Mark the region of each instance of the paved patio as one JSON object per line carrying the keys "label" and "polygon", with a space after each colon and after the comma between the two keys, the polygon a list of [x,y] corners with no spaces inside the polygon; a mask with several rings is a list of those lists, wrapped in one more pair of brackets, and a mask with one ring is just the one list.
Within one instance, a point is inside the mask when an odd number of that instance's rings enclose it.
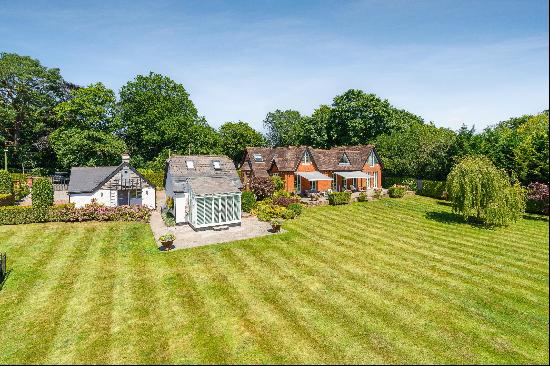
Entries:
{"label": "paved patio", "polygon": [[209,230],[201,231],[195,231],[188,225],[178,225],[174,227],[166,227],[161,217],[159,209],[152,212],[150,223],[153,234],[158,245],[158,238],[165,233],[171,232],[175,234],[174,249],[182,249],[221,243],[275,234],[270,231],[271,227],[270,223],[260,221],[254,216],[243,217],[241,226],[231,227],[229,229],[220,231]]}

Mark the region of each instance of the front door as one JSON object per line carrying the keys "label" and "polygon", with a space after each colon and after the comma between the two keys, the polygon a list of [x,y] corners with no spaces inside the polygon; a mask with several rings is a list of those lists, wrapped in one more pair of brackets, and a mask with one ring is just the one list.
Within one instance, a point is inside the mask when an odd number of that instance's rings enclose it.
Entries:
{"label": "front door", "polygon": [[117,193],[118,199],[118,203],[117,201],[118,206],[127,205],[129,205],[129,190],[119,190]]}

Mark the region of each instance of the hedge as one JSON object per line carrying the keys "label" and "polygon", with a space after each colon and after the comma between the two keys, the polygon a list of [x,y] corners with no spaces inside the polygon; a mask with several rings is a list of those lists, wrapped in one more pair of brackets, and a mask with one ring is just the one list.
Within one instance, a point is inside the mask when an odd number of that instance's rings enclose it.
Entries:
{"label": "hedge", "polygon": [[328,200],[330,205],[340,205],[347,204],[350,202],[351,198],[351,192],[333,192],[328,195]]}
{"label": "hedge", "polygon": [[440,181],[422,180],[422,189],[416,192],[420,195],[424,196],[440,199],[446,198],[446,193],[445,189],[446,183],[445,181]]}
{"label": "hedge", "polygon": [[417,187],[417,180],[416,178],[408,177],[391,177],[383,176],[382,183],[383,188],[390,188],[391,186],[398,185],[403,185],[407,186],[409,190],[416,191]]}
{"label": "hedge", "polygon": [[243,191],[241,197],[241,211],[250,213],[256,203],[256,198],[253,192],[249,191]]}
{"label": "hedge", "polygon": [[75,208],[73,203],[46,208],[42,207],[39,208],[31,206],[12,206],[0,207],[0,225],[8,225],[25,224],[45,222],[72,222],[95,221],[140,221],[145,222],[149,221],[151,211],[144,206],[125,206],[109,207],[96,204],[89,204],[82,208]]}
{"label": "hedge", "polygon": [[388,191],[389,197],[394,198],[402,198],[405,194],[407,190],[408,187],[401,185],[395,185],[389,188],[388,187]]}
{"label": "hedge", "polygon": [[12,194],[13,192],[13,186],[12,181],[11,174],[4,170],[0,170],[0,194]]}
{"label": "hedge", "polygon": [[32,206],[38,208],[46,208],[52,206],[54,201],[54,193],[53,186],[49,179],[45,178],[39,178],[33,182],[32,195]]}
{"label": "hedge", "polygon": [[156,187],[157,190],[161,190],[164,189],[164,171],[160,171],[149,169],[138,169],[138,172],[146,179],[152,184]]}
{"label": "hedge", "polygon": [[0,194],[0,206],[9,206],[13,205],[14,201],[14,199],[13,195],[9,194]]}

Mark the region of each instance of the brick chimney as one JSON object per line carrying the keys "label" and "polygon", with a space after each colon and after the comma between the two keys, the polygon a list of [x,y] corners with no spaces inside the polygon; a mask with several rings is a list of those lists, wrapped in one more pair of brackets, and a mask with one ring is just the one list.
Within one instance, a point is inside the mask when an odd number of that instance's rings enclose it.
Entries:
{"label": "brick chimney", "polygon": [[126,163],[129,164],[130,162],[130,155],[126,152],[125,152],[121,155],[122,161],[122,163]]}

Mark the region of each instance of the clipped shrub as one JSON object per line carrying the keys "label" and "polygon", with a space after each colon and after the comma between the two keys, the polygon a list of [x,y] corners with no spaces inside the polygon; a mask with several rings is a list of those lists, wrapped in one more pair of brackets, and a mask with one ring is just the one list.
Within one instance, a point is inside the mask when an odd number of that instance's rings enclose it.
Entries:
{"label": "clipped shrub", "polygon": [[14,201],[14,199],[13,195],[9,194],[0,194],[0,206],[9,206],[13,205]]}
{"label": "clipped shrub", "polygon": [[274,176],[271,176],[272,181],[275,187],[276,192],[277,191],[280,191],[284,189],[284,182],[281,177],[277,175],[272,175]]}
{"label": "clipped shrub", "polygon": [[358,202],[366,202],[367,200],[367,196],[365,192],[360,192],[357,199]]}
{"label": "clipped shrub", "polygon": [[443,199],[447,197],[446,190],[446,181],[440,181],[422,180],[422,189],[417,191],[418,195],[430,197],[439,199]]}
{"label": "clipped shrub", "polygon": [[379,199],[381,199],[383,196],[383,190],[382,188],[378,188],[374,190],[374,198]]}
{"label": "clipped shrub", "polygon": [[293,196],[295,197],[289,197],[291,196],[287,197],[282,197],[274,198],[273,200],[273,204],[280,206],[287,207],[291,204],[295,204],[300,202],[301,201],[299,197]]}
{"label": "clipped shrub", "polygon": [[255,194],[257,199],[261,200],[272,196],[276,190],[273,182],[271,177],[255,177],[251,179],[250,186],[251,191]]}
{"label": "clipped shrub", "polygon": [[49,207],[53,205],[54,197],[54,192],[52,184],[49,179],[45,178],[39,178],[33,182],[32,195],[32,206],[36,208],[44,208]]}
{"label": "clipped shrub", "polygon": [[0,225],[8,225],[27,224],[34,223],[45,222],[49,221],[49,213],[48,209],[38,209],[31,206],[7,206],[3,207],[0,207]]}
{"label": "clipped shrub", "polygon": [[256,198],[253,192],[249,191],[243,191],[241,197],[241,210],[244,212],[251,212],[251,211],[256,203]]}
{"label": "clipped shrub", "polygon": [[17,202],[18,201],[30,194],[30,189],[25,181],[21,180],[19,180],[17,184],[14,184],[14,198]]}
{"label": "clipped shrub", "polygon": [[532,213],[540,214],[549,215],[549,187],[547,184],[535,182],[528,185],[527,189],[526,204],[526,211]]}
{"label": "clipped shrub", "polygon": [[146,179],[152,184],[154,185],[157,190],[162,190],[164,187],[164,171],[160,170],[146,169],[137,169],[138,172]]}
{"label": "clipped shrub", "polygon": [[407,187],[402,185],[395,185],[391,187],[388,190],[389,197],[394,198],[402,198],[405,194],[407,190]]}
{"label": "clipped shrub", "polygon": [[172,227],[176,225],[176,223],[174,215],[172,213],[168,211],[165,211],[161,213],[161,217],[163,220],[164,224],[168,227]]}
{"label": "clipped shrub", "polygon": [[286,208],[282,206],[274,205],[271,200],[267,199],[262,201],[257,202],[252,212],[261,221],[269,221],[275,218],[282,218],[286,209]]}
{"label": "clipped shrub", "polygon": [[298,216],[297,215],[296,212],[287,208],[283,211],[282,218],[286,220],[291,219],[293,219]]}
{"label": "clipped shrub", "polygon": [[333,192],[328,195],[328,200],[330,205],[338,205],[349,204],[351,199],[351,192]]}
{"label": "clipped shrub", "polygon": [[293,203],[288,205],[287,209],[292,211],[295,213],[295,217],[300,215],[301,214],[303,210],[303,206],[299,203]]}
{"label": "clipped shrub", "polygon": [[4,170],[0,170],[0,194],[12,194],[13,192],[13,186],[12,181],[11,174]]}
{"label": "clipped shrub", "polygon": [[291,193],[285,190],[283,190],[281,189],[274,192],[272,196],[273,199],[276,199],[280,197],[291,197]]}

